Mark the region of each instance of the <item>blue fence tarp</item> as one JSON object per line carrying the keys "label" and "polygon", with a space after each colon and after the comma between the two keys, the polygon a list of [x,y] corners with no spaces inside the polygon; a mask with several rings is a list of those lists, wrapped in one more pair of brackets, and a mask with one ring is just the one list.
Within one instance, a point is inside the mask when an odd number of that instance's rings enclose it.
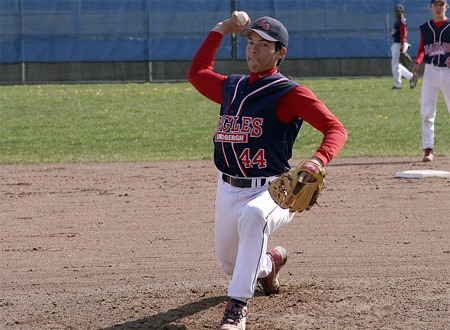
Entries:
{"label": "blue fence tarp", "polygon": [[[312,58],[388,57],[391,43],[390,32],[393,22],[393,8],[397,1],[388,0],[362,1],[348,1],[330,0],[320,1],[298,0],[234,0],[84,0],[1,0],[0,5],[0,63],[32,62],[137,61],[190,60],[206,35],[215,24],[229,16],[234,5],[237,10],[246,10],[253,19],[266,15],[276,17],[284,23],[290,35],[287,59]],[[398,1],[404,4],[409,30],[408,41],[412,44],[411,55],[416,51],[419,41],[419,25],[431,17],[426,0]],[[237,37],[234,50],[231,36],[226,36],[216,57],[223,60],[232,59],[234,51],[237,59],[245,59],[246,38]]]}

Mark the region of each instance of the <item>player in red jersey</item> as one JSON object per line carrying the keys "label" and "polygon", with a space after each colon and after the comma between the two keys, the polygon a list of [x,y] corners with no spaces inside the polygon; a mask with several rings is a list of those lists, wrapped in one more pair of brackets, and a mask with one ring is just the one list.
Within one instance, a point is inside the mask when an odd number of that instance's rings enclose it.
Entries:
{"label": "player in red jersey", "polygon": [[[289,223],[295,214],[276,205],[270,196],[267,188],[270,181],[290,169],[289,160],[292,155],[292,148],[304,120],[325,136],[310,160],[323,166],[329,163],[338,153],[347,139],[347,131],[343,125],[309,89],[290,80],[278,72],[278,65],[284,60],[288,45],[288,32],[281,22],[269,16],[259,18],[249,26],[249,22],[242,27],[234,14],[231,18],[217,24],[208,35],[192,60],[187,78],[201,94],[220,105],[220,114],[214,138],[214,159],[218,172],[215,220],[215,245],[220,264],[224,272],[232,276],[228,289],[229,300],[219,329],[244,329],[248,310],[248,303],[253,298],[256,285],[260,285],[267,294],[276,293],[279,288],[278,273],[287,260],[286,248],[278,247],[268,250],[268,237]],[[227,76],[214,72],[215,55],[224,35],[240,32],[241,36],[247,37],[246,58],[250,73]],[[313,178],[305,176],[302,180],[307,181]]]}

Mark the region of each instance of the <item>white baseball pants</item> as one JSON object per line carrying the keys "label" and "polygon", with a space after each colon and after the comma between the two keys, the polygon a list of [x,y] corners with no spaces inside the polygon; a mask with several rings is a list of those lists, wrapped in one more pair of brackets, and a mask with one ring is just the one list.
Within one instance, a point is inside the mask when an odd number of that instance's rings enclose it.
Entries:
{"label": "white baseball pants", "polygon": [[221,177],[222,173],[219,173],[217,188],[215,212],[215,245],[220,265],[225,273],[232,276],[228,289],[228,296],[245,301],[253,297],[257,280],[270,274],[272,267],[271,259],[266,255],[269,236],[289,223],[295,214],[277,206],[270,196],[267,182],[263,187],[253,188],[238,188],[224,182]]}
{"label": "white baseball pants", "polygon": [[[402,87],[402,77],[407,78],[405,79],[411,80],[412,76],[413,76],[412,72],[411,72],[399,62],[400,58],[400,56],[401,50],[400,52],[401,44],[399,43],[393,43],[391,46],[391,56],[392,56],[391,60],[392,72],[394,80],[394,86],[398,88]],[[403,51],[406,52],[406,50]]]}
{"label": "white baseball pants", "polygon": [[423,149],[434,148],[434,126],[436,115],[436,106],[437,104],[439,91],[441,90],[449,112],[450,114],[450,68],[444,67],[437,67],[430,64],[425,64],[420,98],[422,123],[422,145]]}

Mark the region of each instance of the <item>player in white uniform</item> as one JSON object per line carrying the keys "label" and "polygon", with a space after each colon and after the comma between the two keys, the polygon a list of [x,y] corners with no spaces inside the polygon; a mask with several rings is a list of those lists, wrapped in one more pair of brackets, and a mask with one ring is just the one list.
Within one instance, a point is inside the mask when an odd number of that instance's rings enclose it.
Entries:
{"label": "player in white uniform", "polygon": [[436,115],[436,109],[439,91],[442,91],[449,112],[450,114],[450,22],[446,14],[448,8],[448,4],[447,0],[430,0],[430,8],[433,18],[420,26],[420,43],[416,58],[416,62],[413,69],[414,79],[417,79],[420,64],[423,61],[425,65],[420,99],[422,123],[422,147],[424,151],[423,161],[428,162],[433,161],[434,157],[433,153],[434,145],[434,126]]}

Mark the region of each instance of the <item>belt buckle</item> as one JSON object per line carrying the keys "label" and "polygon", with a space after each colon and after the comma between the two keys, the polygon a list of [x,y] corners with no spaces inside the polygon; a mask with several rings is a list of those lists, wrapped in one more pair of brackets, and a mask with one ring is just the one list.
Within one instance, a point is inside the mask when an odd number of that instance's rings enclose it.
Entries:
{"label": "belt buckle", "polygon": [[222,179],[227,183],[231,185],[232,185],[232,179],[234,179],[230,176],[224,173],[222,176]]}

